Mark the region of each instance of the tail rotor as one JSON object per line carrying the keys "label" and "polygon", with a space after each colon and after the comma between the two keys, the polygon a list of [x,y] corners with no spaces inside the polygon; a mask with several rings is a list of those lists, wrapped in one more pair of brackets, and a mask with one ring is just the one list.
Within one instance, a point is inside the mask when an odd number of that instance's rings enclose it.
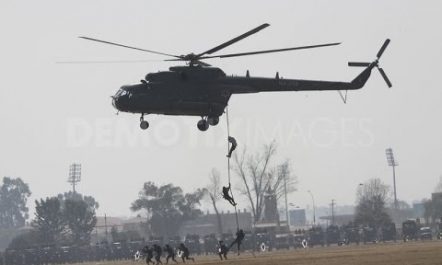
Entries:
{"label": "tail rotor", "polygon": [[390,39],[386,39],[386,40],[378,52],[376,56],[377,57],[375,61],[371,63],[367,62],[350,62],[349,61],[348,66],[353,67],[376,67],[386,83],[389,88],[393,87],[391,82],[384,71],[380,66],[379,68],[379,60],[382,55],[389,44],[390,43]]}

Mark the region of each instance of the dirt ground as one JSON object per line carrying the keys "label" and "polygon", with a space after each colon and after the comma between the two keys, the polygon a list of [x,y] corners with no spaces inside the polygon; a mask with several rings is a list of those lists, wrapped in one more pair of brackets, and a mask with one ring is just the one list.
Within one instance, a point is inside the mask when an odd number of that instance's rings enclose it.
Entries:
{"label": "dirt ground", "polygon": [[[363,265],[374,264],[378,265],[382,264],[395,265],[435,264],[442,265],[442,241],[429,241],[425,242],[391,243],[385,243],[355,246],[342,246],[318,247],[310,249],[306,249],[285,251],[277,251],[265,253],[256,253],[255,257],[250,253],[242,253],[239,257],[234,253],[229,253],[229,260],[225,261],[220,261],[218,257],[212,256],[195,257],[196,261],[194,264],[223,264],[234,265],[232,264],[251,265],[281,265],[304,264],[310,264],[317,265],[321,264],[334,265],[343,265],[352,264]],[[122,261],[118,262],[90,263],[96,265],[124,265],[145,264],[144,261],[137,263],[133,261]],[[194,263],[190,262],[188,264]]]}

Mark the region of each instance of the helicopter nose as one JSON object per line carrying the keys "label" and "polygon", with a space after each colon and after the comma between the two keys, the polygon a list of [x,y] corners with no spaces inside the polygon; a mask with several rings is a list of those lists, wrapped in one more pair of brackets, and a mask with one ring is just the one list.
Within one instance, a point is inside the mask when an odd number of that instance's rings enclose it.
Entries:
{"label": "helicopter nose", "polygon": [[119,98],[118,96],[111,96],[112,100],[112,104],[115,109],[119,110],[118,106],[118,102]]}

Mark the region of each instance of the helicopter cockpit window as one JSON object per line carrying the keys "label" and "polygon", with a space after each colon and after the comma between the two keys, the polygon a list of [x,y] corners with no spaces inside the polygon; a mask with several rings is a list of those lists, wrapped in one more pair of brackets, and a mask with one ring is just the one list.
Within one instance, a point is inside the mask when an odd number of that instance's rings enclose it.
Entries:
{"label": "helicopter cockpit window", "polygon": [[132,94],[130,92],[124,89],[120,89],[116,94],[117,97],[124,96],[130,95],[129,96]]}
{"label": "helicopter cockpit window", "polygon": [[115,96],[118,97],[122,95],[120,94],[124,91],[121,89],[119,89],[116,94]]}

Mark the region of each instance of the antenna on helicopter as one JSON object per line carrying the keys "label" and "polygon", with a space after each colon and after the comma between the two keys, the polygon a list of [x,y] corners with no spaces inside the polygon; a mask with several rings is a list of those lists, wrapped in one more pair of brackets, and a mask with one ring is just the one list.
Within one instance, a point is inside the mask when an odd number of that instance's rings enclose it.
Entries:
{"label": "antenna on helicopter", "polygon": [[347,100],[347,96],[348,90],[345,90],[345,94],[341,94],[343,93],[339,90],[336,92],[338,92],[344,104],[346,104]]}

